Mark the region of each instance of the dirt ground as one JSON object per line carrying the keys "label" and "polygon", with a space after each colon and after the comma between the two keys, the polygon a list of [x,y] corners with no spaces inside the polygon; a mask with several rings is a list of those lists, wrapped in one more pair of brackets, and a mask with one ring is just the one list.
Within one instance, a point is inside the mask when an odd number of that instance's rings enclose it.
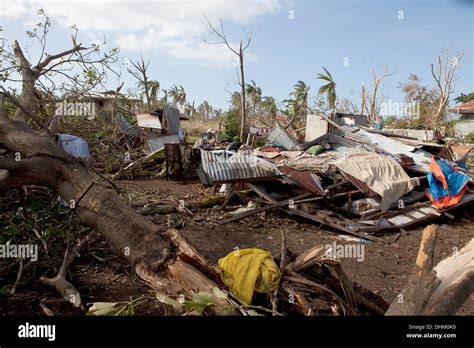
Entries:
{"label": "dirt ground", "polygon": [[[236,248],[256,247],[268,250],[274,255],[279,255],[281,248],[280,229],[286,230],[288,248],[295,253],[301,252],[315,246],[346,242],[338,233],[299,219],[292,218],[280,211],[259,214],[226,225],[218,225],[217,221],[224,214],[218,209],[210,209],[196,211],[195,222],[191,224],[184,221],[179,214],[147,216],[148,218],[165,229],[169,226],[177,228],[198,251],[212,263],[216,264],[217,260]],[[144,296],[135,309],[136,315],[161,315],[172,314],[166,306],[162,306],[154,297],[153,291],[134,276],[129,264],[115,254],[105,240],[100,239],[83,251],[72,267],[74,276],[72,282],[80,291],[83,303],[129,301],[138,297]],[[406,283],[411,273],[417,253],[423,227],[398,234],[379,235],[384,241],[380,243],[363,244],[365,249],[363,262],[354,258],[341,260],[343,267],[349,278],[380,295],[389,303],[393,301]],[[20,285],[14,295],[0,294],[0,313],[4,315],[45,315],[38,303],[42,302],[56,315],[82,315],[84,311],[73,307],[59,296],[54,290],[35,281],[34,283]],[[146,180],[124,181],[119,184],[121,188],[136,207],[166,204],[168,196],[173,196],[186,202],[195,201],[212,194],[212,188],[204,189],[198,181],[191,181],[179,183],[160,180]],[[455,212],[456,219],[439,218],[436,222],[440,225],[436,249],[436,263],[459,249],[474,236],[474,206],[467,209],[462,209]],[[457,314],[464,315],[474,315],[474,295],[472,295]],[[236,209],[235,205],[228,210]],[[10,281],[14,281],[15,273]]]}

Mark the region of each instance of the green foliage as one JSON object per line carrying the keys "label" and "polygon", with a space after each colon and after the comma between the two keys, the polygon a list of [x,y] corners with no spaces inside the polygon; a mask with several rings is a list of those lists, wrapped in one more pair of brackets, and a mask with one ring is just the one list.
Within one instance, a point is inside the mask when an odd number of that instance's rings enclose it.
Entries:
{"label": "green foliage", "polygon": [[470,132],[466,137],[466,140],[471,143],[474,143],[474,132]]}
{"label": "green foliage", "polygon": [[286,105],[289,110],[290,114],[293,113],[295,117],[304,118],[306,117],[308,106],[308,101],[310,86],[306,85],[306,83],[302,81],[298,81],[293,87],[293,91],[290,93],[289,98],[283,101]]}
{"label": "green foliage", "polygon": [[[16,110],[16,106],[7,99],[2,96],[0,96],[0,108],[4,110],[6,112],[7,116],[11,118],[14,114]],[[1,80],[1,75],[0,78]]]}
{"label": "green foliage", "polygon": [[[36,245],[38,249],[38,260],[30,264],[23,274],[22,282],[36,281],[42,275],[52,277],[56,275],[62,262],[67,241],[76,238],[80,238],[88,233],[91,229],[82,227],[70,209],[61,206],[54,195],[49,191],[45,191],[40,195],[27,194],[26,203],[28,211],[28,219],[26,219],[21,205],[18,200],[17,191],[8,191],[0,200],[0,244],[24,244]],[[12,258],[0,259],[0,269],[10,269],[13,273],[4,274],[10,279],[15,278],[20,259]],[[31,261],[27,258],[23,263]]]}
{"label": "green foliage", "polygon": [[390,127],[395,128],[393,126],[397,120],[398,119],[394,116],[390,116],[382,118],[382,126],[385,127]]}
{"label": "green foliage", "polygon": [[474,92],[472,92],[468,94],[461,93],[458,97],[457,96],[454,100],[455,102],[460,103],[464,103],[469,101],[474,100]]}
{"label": "green foliage", "polygon": [[327,69],[323,67],[323,69],[325,73],[323,75],[322,73],[318,74],[317,78],[323,81],[327,82],[325,85],[321,86],[318,92],[318,95],[321,95],[326,94],[328,104],[332,111],[336,110],[335,109],[336,101],[336,84],[334,81],[332,76]]}
{"label": "green foliage", "polygon": [[221,140],[228,141],[233,141],[234,138],[240,134],[240,115],[239,110],[235,109],[230,110],[224,114],[224,131],[221,137]]}
{"label": "green foliage", "polygon": [[259,306],[247,305],[243,305],[233,299],[230,293],[215,287],[214,287],[211,292],[205,292],[193,293],[191,299],[187,299],[182,295],[175,300],[169,296],[162,293],[156,293],[156,297],[159,302],[173,307],[176,311],[180,312],[185,316],[191,315],[198,316],[202,316],[209,313],[218,306],[222,312],[229,311],[236,309],[244,316],[258,316],[263,315],[256,311],[258,310],[270,314],[273,312],[266,308]]}

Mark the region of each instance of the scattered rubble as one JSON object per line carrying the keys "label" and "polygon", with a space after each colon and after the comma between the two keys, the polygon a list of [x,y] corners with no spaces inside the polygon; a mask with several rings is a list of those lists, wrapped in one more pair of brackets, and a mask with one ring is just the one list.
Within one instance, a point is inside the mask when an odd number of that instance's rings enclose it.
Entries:
{"label": "scattered rubble", "polygon": [[[246,209],[221,220],[220,225],[266,211],[279,209],[293,216],[306,219],[344,233],[377,242],[376,233],[394,232],[424,224],[442,215],[454,218],[451,211],[474,202],[472,187],[474,174],[468,170],[464,162],[473,147],[469,145],[427,142],[407,136],[355,125],[358,121],[351,125],[338,125],[328,132],[310,141],[300,142],[295,139],[281,126],[277,126],[268,134],[266,146],[250,150],[246,148],[235,151],[201,149],[201,161],[198,173],[203,185],[227,185],[227,196],[237,190],[252,191],[259,199],[259,205],[252,209]],[[449,204],[436,203],[448,196]]]}

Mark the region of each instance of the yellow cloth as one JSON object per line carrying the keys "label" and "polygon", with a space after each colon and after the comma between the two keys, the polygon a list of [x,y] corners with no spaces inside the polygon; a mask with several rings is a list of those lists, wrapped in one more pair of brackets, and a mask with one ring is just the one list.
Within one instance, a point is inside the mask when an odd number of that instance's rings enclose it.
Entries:
{"label": "yellow cloth", "polygon": [[273,291],[278,287],[280,276],[280,272],[278,267],[274,261],[270,252],[254,248],[256,249],[242,249],[231,252],[226,256],[218,261],[222,280],[230,289],[232,294],[236,296],[242,303],[251,304],[254,291],[261,293]]}

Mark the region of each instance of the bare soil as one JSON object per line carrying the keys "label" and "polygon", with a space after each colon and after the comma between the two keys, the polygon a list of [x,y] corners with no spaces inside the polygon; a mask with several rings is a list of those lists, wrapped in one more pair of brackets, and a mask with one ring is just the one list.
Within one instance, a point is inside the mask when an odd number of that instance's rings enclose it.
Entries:
{"label": "bare soil", "polygon": [[[219,259],[237,248],[257,247],[268,250],[274,255],[279,255],[281,248],[280,229],[286,230],[288,248],[295,253],[301,252],[316,245],[338,243],[346,243],[337,231],[332,231],[306,221],[292,218],[280,211],[259,214],[225,225],[218,225],[217,221],[225,214],[219,209],[211,209],[196,211],[193,224],[185,221],[179,214],[148,216],[148,218],[165,229],[171,226],[179,229],[192,245],[214,265]],[[136,315],[161,315],[174,314],[166,307],[156,301],[152,290],[134,276],[129,264],[114,253],[106,241],[102,239],[85,248],[72,267],[72,281],[81,293],[83,303],[128,301],[143,296],[144,300],[135,307]],[[405,233],[380,235],[384,242],[364,244],[364,257],[363,261],[354,258],[342,259],[343,268],[350,279],[379,294],[388,302],[392,302],[408,280],[415,261],[424,225]],[[38,304],[42,302],[56,315],[84,315],[84,310],[74,308],[57,294],[55,290],[37,282],[20,285],[14,295],[0,294],[0,313],[4,315],[46,315]],[[199,200],[212,194],[212,188],[204,189],[198,181],[172,182],[162,179],[156,180],[137,180],[120,182],[119,186],[136,207],[160,204],[166,204],[168,196],[173,196],[186,202]],[[434,221],[440,225],[436,249],[436,263],[459,249],[474,236],[474,207],[455,211],[455,219],[440,218]],[[474,295],[472,295],[457,314],[462,315],[474,315]],[[7,278],[13,283],[17,272],[13,272]],[[234,205],[229,210],[237,209]]]}

